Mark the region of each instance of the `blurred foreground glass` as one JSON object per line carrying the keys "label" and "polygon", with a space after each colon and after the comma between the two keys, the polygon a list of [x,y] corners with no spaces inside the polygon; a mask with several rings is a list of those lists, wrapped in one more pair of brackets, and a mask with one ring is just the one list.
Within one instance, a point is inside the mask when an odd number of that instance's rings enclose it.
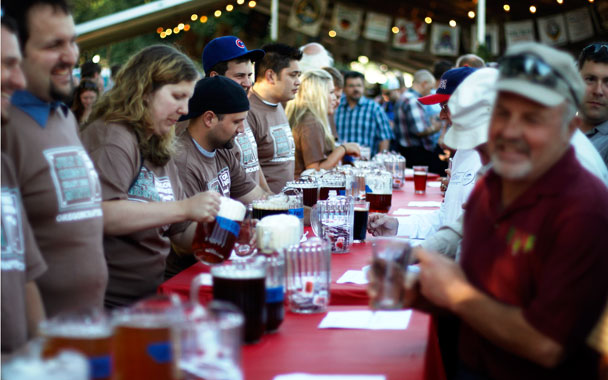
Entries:
{"label": "blurred foreground glass", "polygon": [[330,242],[332,253],[348,253],[353,240],[354,208],[354,198],[351,196],[335,196],[331,195],[327,200],[319,201],[312,209],[310,218],[313,231],[315,235]]}
{"label": "blurred foreground glass", "polygon": [[397,189],[402,188],[405,182],[405,175],[406,159],[400,155],[396,154],[390,154],[385,158],[384,163],[386,170],[392,174],[393,180],[392,185],[393,189]]}
{"label": "blurred foreground glass", "polygon": [[[184,306],[184,321],[180,325],[180,355],[179,360],[180,380],[243,380],[241,365],[241,349],[243,334],[243,315],[237,307],[229,303],[221,301],[211,301],[205,309],[194,300]],[[190,294],[197,295],[202,282],[199,275],[193,281]]]}
{"label": "blurred foreground glass", "polygon": [[234,253],[239,257],[246,257],[254,255],[257,252],[256,245],[255,221],[252,217],[252,206],[248,205],[245,216],[241,224],[238,236],[235,242],[234,247]]}
{"label": "blurred foreground glass", "polygon": [[90,379],[111,379],[113,374],[113,366],[112,343],[113,331],[109,318],[100,310],[91,310],[77,313],[61,314],[51,319],[40,322],[40,333],[43,338],[43,345],[42,356],[47,359],[54,357],[66,349],[71,349],[79,352],[86,356],[89,362]]}
{"label": "blurred foreground glass", "polygon": [[428,171],[428,166],[413,166],[414,180],[414,186],[416,194],[425,194],[426,190],[427,177]]}
{"label": "blurred foreground glass", "polygon": [[54,357],[46,359],[41,358],[42,341],[37,338],[27,343],[26,347],[13,355],[7,360],[3,360],[1,367],[1,378],[8,380],[75,380],[85,380],[89,379],[89,364],[87,358],[79,352],[71,350],[63,350]]}
{"label": "blurred foreground glass", "polygon": [[214,221],[209,223],[198,223],[192,246],[194,256],[205,264],[218,264],[229,258],[240,231],[240,226],[246,214],[246,209],[244,205],[239,202],[226,197],[222,197],[219,211]]}
{"label": "blurred foreground glass", "polygon": [[264,335],[265,325],[266,287],[266,265],[264,259],[256,256],[248,259],[236,261],[228,261],[211,268],[211,273],[213,280],[213,296],[214,300],[226,301],[235,305],[243,314],[245,319],[244,328],[244,343],[255,343]]}
{"label": "blurred foreground glass", "polygon": [[290,310],[297,313],[312,313],[325,312],[329,303],[330,293],[330,276],[331,272],[330,268],[331,254],[330,243],[319,238],[313,237],[297,245],[293,245],[285,250],[286,268],[287,294]]}
{"label": "blurred foreground glass", "polygon": [[407,268],[412,258],[411,251],[411,246],[407,240],[395,238],[371,238],[373,255],[371,265],[368,274],[369,283],[368,288],[370,295],[370,299],[371,307],[375,309],[398,309],[404,307],[405,293],[405,278]]}
{"label": "blurred foreground glass", "polygon": [[113,318],[115,331],[113,345],[113,349],[115,361],[115,380],[174,380],[179,378],[175,351],[177,340],[175,328],[182,319],[182,311],[179,299],[175,296],[154,296],[138,302],[130,308],[117,311]]}

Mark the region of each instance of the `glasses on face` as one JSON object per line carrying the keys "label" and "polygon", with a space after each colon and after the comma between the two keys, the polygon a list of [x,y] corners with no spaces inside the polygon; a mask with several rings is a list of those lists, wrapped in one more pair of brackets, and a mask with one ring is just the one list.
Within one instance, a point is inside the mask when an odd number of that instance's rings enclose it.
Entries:
{"label": "glasses on face", "polygon": [[572,88],[567,80],[558,72],[537,56],[530,54],[519,55],[506,57],[500,60],[499,72],[501,78],[520,78],[531,82],[543,86],[561,93],[569,92],[577,107],[579,104],[576,93]]}

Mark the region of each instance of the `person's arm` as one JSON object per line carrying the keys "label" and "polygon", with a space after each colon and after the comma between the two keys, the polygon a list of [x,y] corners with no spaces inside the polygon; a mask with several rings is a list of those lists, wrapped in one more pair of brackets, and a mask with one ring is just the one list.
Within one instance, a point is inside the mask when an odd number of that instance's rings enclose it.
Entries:
{"label": "person's arm", "polygon": [[46,318],[45,313],[39,290],[35,281],[28,281],[25,285],[25,293],[26,313],[28,338],[34,337],[38,335],[38,327],[40,322]]}
{"label": "person's arm", "polygon": [[306,169],[313,169],[318,170],[322,169],[327,170],[335,168],[345,155],[351,155],[357,157],[360,155],[360,149],[358,144],[354,143],[345,143],[335,148],[332,152],[325,160],[316,162],[310,163],[306,165]]}
{"label": "person's arm", "polygon": [[386,139],[388,140],[383,140],[379,142],[378,147],[378,152],[383,152],[381,151],[389,150],[390,142],[390,140]]}
{"label": "person's arm", "polygon": [[264,191],[270,194],[273,194],[268,185],[264,174],[260,165],[259,174],[259,187]]}
{"label": "person's arm", "polygon": [[252,203],[254,200],[263,199],[269,196],[269,195],[273,195],[273,193],[264,191],[260,186],[256,186],[255,188],[246,194],[237,198],[239,201],[246,205]]}
{"label": "person's arm", "polygon": [[170,202],[154,202],[144,203],[125,200],[111,200],[102,202],[104,225],[104,235],[126,235],[135,232],[164,225],[171,224],[188,220],[208,222],[212,221],[219,210],[220,198],[219,194],[213,191],[207,191],[183,200]]}
{"label": "person's arm", "polygon": [[440,227],[438,231],[431,235],[419,245],[426,250],[439,252],[454,260],[458,260],[458,253],[461,240],[462,242],[463,230],[463,214],[461,214],[457,220],[450,224]]}
{"label": "person's arm", "polygon": [[523,309],[498,302],[479,290],[469,283],[459,265],[452,260],[440,254],[420,249],[416,249],[415,253],[421,269],[420,275],[421,293],[437,306],[449,309],[479,333],[498,346],[513,353],[546,367],[553,367],[557,365],[563,356],[564,350],[563,346],[551,338],[543,334],[535,328],[523,317]]}

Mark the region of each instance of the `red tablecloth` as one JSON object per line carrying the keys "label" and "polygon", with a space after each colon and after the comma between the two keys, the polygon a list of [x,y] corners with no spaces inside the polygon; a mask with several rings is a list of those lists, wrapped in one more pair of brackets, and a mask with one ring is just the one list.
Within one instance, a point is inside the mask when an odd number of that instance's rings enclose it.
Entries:
{"label": "red tablecloth", "polygon": [[[348,254],[333,254],[331,262],[331,274],[330,299],[331,305],[368,305],[368,300],[365,285],[349,284],[337,284],[336,282],[348,269],[359,270],[371,261],[371,246],[369,242],[353,244]],[[184,299],[189,298],[190,285],[192,280],[197,274],[209,272],[209,266],[197,263],[159,286],[159,292],[165,294],[175,293]],[[443,197],[439,188],[427,186],[427,193],[423,195],[414,194],[413,182],[407,182],[402,190],[394,190],[393,195],[391,212],[401,207],[406,207],[409,201],[417,200],[426,201],[442,201]],[[200,300],[203,304],[212,299],[211,286],[202,286],[200,294]],[[312,231],[308,227],[309,236],[312,236]]]}
{"label": "red tablecloth", "polygon": [[[434,328],[430,317],[426,314],[414,311],[407,330],[318,329],[317,326],[326,314],[295,314],[288,312],[284,321],[277,333],[265,335],[259,343],[243,346],[243,368],[246,380],[272,380],[275,375],[296,372],[323,374],[384,374],[387,380],[422,379],[445,379],[444,373]],[[330,311],[345,310],[366,309],[361,307],[341,307],[330,307]]]}

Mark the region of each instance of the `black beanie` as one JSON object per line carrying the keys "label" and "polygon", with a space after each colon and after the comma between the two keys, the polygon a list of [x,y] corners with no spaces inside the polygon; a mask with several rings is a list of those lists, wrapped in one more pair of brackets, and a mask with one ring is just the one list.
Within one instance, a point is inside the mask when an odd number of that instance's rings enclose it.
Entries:
{"label": "black beanie", "polygon": [[241,86],[232,80],[222,76],[216,76],[212,77],[207,77],[202,79],[197,82],[192,98],[190,98],[188,106],[189,111],[187,115],[182,116],[179,120],[182,121],[195,118],[207,111],[212,111],[216,114],[230,114],[242,112],[249,110],[249,102],[246,93]]}

